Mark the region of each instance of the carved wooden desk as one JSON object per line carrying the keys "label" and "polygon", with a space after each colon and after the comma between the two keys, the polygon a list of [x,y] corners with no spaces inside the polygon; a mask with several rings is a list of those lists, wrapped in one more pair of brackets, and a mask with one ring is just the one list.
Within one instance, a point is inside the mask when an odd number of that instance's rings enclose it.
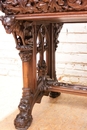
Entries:
{"label": "carved wooden desk", "polygon": [[[58,37],[63,24],[64,23],[70,23],[83,22],[87,22],[87,0],[0,0],[0,10],[5,13],[5,16],[1,16],[0,19],[7,33],[12,33],[14,37],[16,45],[16,48],[20,51],[19,54],[22,60],[23,76],[23,94],[22,98],[18,107],[19,107],[20,112],[17,116],[14,122],[16,129],[23,130],[27,130],[27,129],[30,125],[32,121],[32,110],[35,103],[40,103],[41,99],[44,95],[49,95],[54,98],[60,95],[60,92],[64,92],[72,94],[87,95],[87,87],[85,86],[77,85],[73,85],[65,83],[61,83],[56,80],[55,63],[55,53],[57,46],[58,42]],[[39,59],[37,64],[37,55],[39,55]]]}

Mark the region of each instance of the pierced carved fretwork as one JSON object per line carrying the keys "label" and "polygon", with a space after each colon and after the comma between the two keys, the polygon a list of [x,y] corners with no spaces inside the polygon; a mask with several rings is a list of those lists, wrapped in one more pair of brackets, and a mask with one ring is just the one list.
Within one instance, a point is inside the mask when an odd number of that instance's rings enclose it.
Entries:
{"label": "pierced carved fretwork", "polygon": [[43,81],[43,77],[47,75],[47,66],[46,62],[47,62],[45,58],[44,59],[44,55],[46,58],[46,53],[44,52],[47,52],[49,44],[49,33],[48,32],[49,28],[49,24],[47,25],[42,24],[42,25],[37,26],[37,53],[39,53],[38,68],[37,66],[38,74],[38,82],[42,79]]}
{"label": "pierced carved fretwork", "polygon": [[17,0],[9,0],[11,1],[7,0],[1,0],[0,3],[0,10],[6,14],[12,15],[13,14],[20,14],[35,13],[42,13],[57,12],[61,12],[72,11],[87,10],[87,0],[19,0],[21,1]]}
{"label": "pierced carved fretwork", "polygon": [[49,32],[48,34],[49,28],[48,30],[49,26],[50,25],[46,25],[42,24],[42,25],[37,26],[37,52],[39,52],[43,51],[43,52],[47,50],[48,49],[49,37]]}

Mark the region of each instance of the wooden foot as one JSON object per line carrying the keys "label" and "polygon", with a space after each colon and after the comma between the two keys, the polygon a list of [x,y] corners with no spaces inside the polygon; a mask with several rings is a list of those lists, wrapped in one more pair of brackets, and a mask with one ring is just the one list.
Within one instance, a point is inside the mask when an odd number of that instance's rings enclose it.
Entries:
{"label": "wooden foot", "polygon": [[49,95],[51,98],[55,98],[61,95],[61,93],[59,92],[50,92]]}
{"label": "wooden foot", "polygon": [[33,95],[28,87],[27,89],[23,89],[23,96],[18,107],[20,111],[20,113],[19,113],[14,121],[15,128],[19,130],[27,130],[27,129],[31,124],[32,120],[32,116],[31,113],[32,109]]}
{"label": "wooden foot", "polygon": [[41,91],[40,91],[39,87],[42,86],[43,81],[42,83],[38,85],[38,89],[36,90],[34,94],[32,92],[30,88],[23,88],[23,94],[22,98],[18,107],[20,112],[17,116],[15,120],[14,121],[15,128],[19,130],[27,130],[30,125],[31,125],[33,117],[32,119],[32,110],[34,106],[34,105],[36,102],[40,103],[42,96],[43,98],[44,93]]}
{"label": "wooden foot", "polygon": [[31,115],[27,115],[26,112],[25,113],[21,113],[17,115],[16,119],[14,121],[15,128],[18,130],[27,130],[28,128],[31,124],[32,120],[32,116]]}

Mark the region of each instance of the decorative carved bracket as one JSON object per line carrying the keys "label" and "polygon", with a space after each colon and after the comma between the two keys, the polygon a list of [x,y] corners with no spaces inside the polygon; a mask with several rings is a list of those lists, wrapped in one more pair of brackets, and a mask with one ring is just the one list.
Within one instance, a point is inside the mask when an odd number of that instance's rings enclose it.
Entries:
{"label": "decorative carved bracket", "polygon": [[11,15],[9,16],[1,16],[0,19],[1,20],[4,27],[6,31],[6,32],[10,34],[11,33],[13,34],[16,44],[16,48],[19,50],[24,51],[27,50],[25,51],[29,51],[33,50],[33,34],[34,32],[33,27],[33,23],[29,21],[22,21],[24,20],[20,21],[15,20],[15,17]]}
{"label": "decorative carved bracket", "polygon": [[63,23],[55,23],[53,24],[53,28],[54,34],[53,32],[54,36],[55,49],[56,50],[58,43],[59,43],[58,38],[61,30],[63,26]]}
{"label": "decorative carved bracket", "polygon": [[12,16],[1,16],[0,19],[2,21],[2,25],[3,25],[7,33],[10,33],[8,34],[12,33],[14,37],[16,43],[16,47],[19,51],[20,49],[20,53],[19,54],[23,62],[24,61],[29,61],[31,59],[33,48],[33,40],[34,42],[33,35],[34,31],[33,27],[33,23],[29,21],[19,21],[15,20],[15,17],[11,15]]}

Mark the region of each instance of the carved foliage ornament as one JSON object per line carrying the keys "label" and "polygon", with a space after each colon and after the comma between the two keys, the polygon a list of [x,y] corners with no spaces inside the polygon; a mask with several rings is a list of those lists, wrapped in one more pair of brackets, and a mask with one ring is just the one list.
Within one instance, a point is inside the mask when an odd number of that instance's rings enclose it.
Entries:
{"label": "carved foliage ornament", "polygon": [[22,61],[25,62],[29,61],[30,60],[32,56],[32,52],[30,51],[20,51],[19,55]]}
{"label": "carved foliage ornament", "polygon": [[54,34],[53,32],[54,36],[55,49],[56,50],[58,42],[59,44],[58,38],[63,25],[63,23],[55,23],[53,24],[53,28]]}
{"label": "carved foliage ornament", "polygon": [[81,10],[87,10],[87,0],[0,0],[0,10],[6,14],[20,14],[35,13],[39,13],[43,12],[41,13],[57,12],[71,11],[78,10],[76,11]]}

